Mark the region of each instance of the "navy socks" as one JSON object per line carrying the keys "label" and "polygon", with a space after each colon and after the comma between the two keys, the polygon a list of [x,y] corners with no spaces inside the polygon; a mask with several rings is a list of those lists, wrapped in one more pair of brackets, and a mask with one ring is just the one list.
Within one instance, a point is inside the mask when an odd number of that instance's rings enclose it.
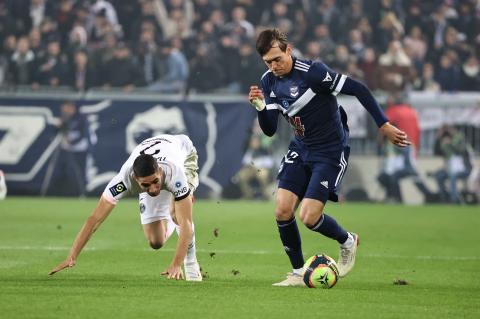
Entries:
{"label": "navy socks", "polygon": [[295,218],[294,216],[293,218],[287,221],[277,221],[277,225],[279,230],[280,236],[286,252],[294,269],[302,268],[304,264],[304,260],[301,247],[301,240],[300,235]]}
{"label": "navy socks", "polygon": [[319,220],[312,226],[307,226],[313,231],[318,232],[327,237],[331,238],[335,240],[341,244],[345,243],[348,238],[348,233],[337,223],[335,219],[323,213]]}

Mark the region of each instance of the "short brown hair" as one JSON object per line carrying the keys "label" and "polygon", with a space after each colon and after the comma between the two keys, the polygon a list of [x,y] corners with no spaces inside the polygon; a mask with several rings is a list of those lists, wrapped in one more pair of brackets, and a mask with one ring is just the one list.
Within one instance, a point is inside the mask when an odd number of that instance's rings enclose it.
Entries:
{"label": "short brown hair", "polygon": [[288,44],[288,40],[286,34],[276,28],[271,29],[267,29],[261,32],[258,37],[256,43],[256,49],[259,55],[262,56],[266,54],[276,43],[278,46],[284,53],[286,51]]}

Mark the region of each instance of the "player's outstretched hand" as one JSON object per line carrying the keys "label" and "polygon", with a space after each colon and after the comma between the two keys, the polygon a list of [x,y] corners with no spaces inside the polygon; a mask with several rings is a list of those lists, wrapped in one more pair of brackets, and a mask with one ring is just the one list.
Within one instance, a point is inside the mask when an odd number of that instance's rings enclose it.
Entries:
{"label": "player's outstretched hand", "polygon": [[250,86],[250,90],[248,98],[251,105],[255,107],[258,111],[262,111],[265,107],[265,102],[263,93],[261,89],[256,86]]}
{"label": "player's outstretched hand", "polygon": [[388,122],[387,122],[380,127],[380,131],[390,140],[390,142],[397,146],[401,147],[405,147],[409,145],[411,145],[411,143],[408,139],[406,133],[400,130],[393,125]]}
{"label": "player's outstretched hand", "polygon": [[49,272],[49,275],[52,275],[66,268],[70,268],[75,266],[76,262],[77,261],[73,258],[70,257],[58,265]]}
{"label": "player's outstretched hand", "polygon": [[161,273],[161,275],[163,275],[167,276],[168,279],[174,279],[179,280],[184,278],[183,272],[182,271],[181,266],[170,265],[167,269],[167,270]]}

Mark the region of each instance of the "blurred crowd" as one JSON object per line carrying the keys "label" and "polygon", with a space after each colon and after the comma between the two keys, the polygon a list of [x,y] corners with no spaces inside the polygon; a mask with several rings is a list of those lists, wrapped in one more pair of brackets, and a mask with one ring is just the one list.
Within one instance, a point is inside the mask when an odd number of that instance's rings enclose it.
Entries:
{"label": "blurred crowd", "polygon": [[320,59],[336,70],[364,81],[373,90],[474,91],[480,87],[480,2],[475,0],[274,0],[0,0],[0,87],[26,86],[35,89],[42,87],[69,87],[80,92],[95,87],[106,89],[120,88],[126,91],[139,88],[154,92],[173,93],[188,91],[209,92],[244,93],[250,84],[257,83],[265,68],[254,49],[255,35],[265,26],[275,26],[286,32],[294,45],[296,56],[312,59]]}

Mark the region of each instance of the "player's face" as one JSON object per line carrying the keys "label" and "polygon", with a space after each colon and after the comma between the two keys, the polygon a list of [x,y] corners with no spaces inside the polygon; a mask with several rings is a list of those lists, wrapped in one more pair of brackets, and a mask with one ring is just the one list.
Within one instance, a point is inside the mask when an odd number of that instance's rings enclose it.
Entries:
{"label": "player's face", "polygon": [[163,172],[159,169],[156,173],[149,176],[143,177],[137,177],[136,180],[140,187],[151,196],[153,197],[158,196],[161,190],[164,180],[164,176]]}
{"label": "player's face", "polygon": [[289,45],[284,53],[278,46],[279,45],[275,45],[262,57],[267,66],[272,72],[275,76],[281,77],[289,73],[292,68],[293,62],[291,54],[292,53],[292,49]]}

